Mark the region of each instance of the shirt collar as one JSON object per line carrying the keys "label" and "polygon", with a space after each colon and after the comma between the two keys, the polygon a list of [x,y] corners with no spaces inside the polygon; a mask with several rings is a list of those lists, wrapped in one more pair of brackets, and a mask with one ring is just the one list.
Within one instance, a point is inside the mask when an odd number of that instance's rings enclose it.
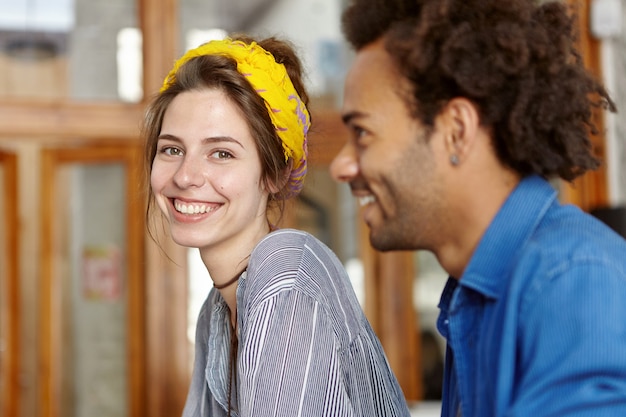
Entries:
{"label": "shirt collar", "polygon": [[507,286],[506,276],[509,272],[518,253],[528,240],[548,209],[556,199],[557,192],[546,180],[538,176],[530,176],[523,179],[508,197],[485,232],[460,280],[459,284],[473,289],[491,298],[497,298]]}

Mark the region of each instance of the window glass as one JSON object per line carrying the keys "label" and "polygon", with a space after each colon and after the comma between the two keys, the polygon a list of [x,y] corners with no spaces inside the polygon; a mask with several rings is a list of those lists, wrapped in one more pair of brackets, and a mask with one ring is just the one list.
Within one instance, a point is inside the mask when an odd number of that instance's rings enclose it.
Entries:
{"label": "window glass", "polygon": [[[137,45],[137,36],[124,36],[124,29],[138,27],[136,3],[125,0],[98,1],[94,0],[0,0],[0,91],[0,96],[9,99],[66,99],[90,101],[140,101],[142,93],[135,87],[141,84],[141,49]],[[124,91],[123,86],[128,84],[129,76],[135,79],[131,92]]]}
{"label": "window glass", "polygon": [[55,282],[61,286],[62,298],[60,324],[62,334],[60,352],[62,368],[60,372],[61,384],[60,415],[88,417],[122,417],[128,415],[127,390],[127,281],[124,255],[127,251],[125,225],[125,168],[119,163],[86,165],[77,163],[62,165],[57,174],[57,188],[60,192],[57,202],[60,215],[55,238],[60,255],[55,265]]}

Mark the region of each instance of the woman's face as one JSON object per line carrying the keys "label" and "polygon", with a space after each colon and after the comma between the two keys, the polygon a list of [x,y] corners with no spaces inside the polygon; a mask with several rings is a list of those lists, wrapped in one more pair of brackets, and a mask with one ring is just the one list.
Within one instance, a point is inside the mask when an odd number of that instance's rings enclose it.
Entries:
{"label": "woman's face", "polygon": [[261,175],[262,171],[257,146],[246,121],[236,106],[221,90],[205,89],[185,92],[174,98],[165,113],[151,172],[151,186],[158,206],[168,221],[173,240],[183,246],[207,249],[247,246],[268,230],[266,213],[268,194]]}

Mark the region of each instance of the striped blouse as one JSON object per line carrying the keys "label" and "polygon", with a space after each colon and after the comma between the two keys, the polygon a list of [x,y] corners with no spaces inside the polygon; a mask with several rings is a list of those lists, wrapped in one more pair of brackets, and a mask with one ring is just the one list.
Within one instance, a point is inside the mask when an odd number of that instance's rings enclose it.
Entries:
{"label": "striped blouse", "polygon": [[227,416],[228,392],[231,383],[232,416],[278,417],[293,416],[382,416],[389,417],[410,415],[400,387],[390,368],[379,341],[363,314],[343,266],[331,250],[310,234],[292,229],[283,229],[271,233],[260,242],[251,254],[247,270],[242,275],[237,288],[238,328],[237,379],[229,378],[230,346],[230,329],[227,306],[217,290],[211,291],[200,312],[196,334],[196,354],[192,379],[183,417]]}

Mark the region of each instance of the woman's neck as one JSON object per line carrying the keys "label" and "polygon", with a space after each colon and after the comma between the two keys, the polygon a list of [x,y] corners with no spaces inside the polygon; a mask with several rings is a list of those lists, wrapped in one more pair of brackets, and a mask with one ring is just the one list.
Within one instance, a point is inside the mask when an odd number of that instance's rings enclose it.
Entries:
{"label": "woman's neck", "polygon": [[266,222],[264,227],[260,227],[258,230],[243,236],[238,239],[231,239],[230,241],[200,249],[200,253],[202,260],[210,275],[216,287],[226,302],[231,312],[231,321],[234,325],[236,318],[236,292],[238,285],[238,280],[242,273],[247,267],[250,255],[260,240],[270,232],[269,226]]}

